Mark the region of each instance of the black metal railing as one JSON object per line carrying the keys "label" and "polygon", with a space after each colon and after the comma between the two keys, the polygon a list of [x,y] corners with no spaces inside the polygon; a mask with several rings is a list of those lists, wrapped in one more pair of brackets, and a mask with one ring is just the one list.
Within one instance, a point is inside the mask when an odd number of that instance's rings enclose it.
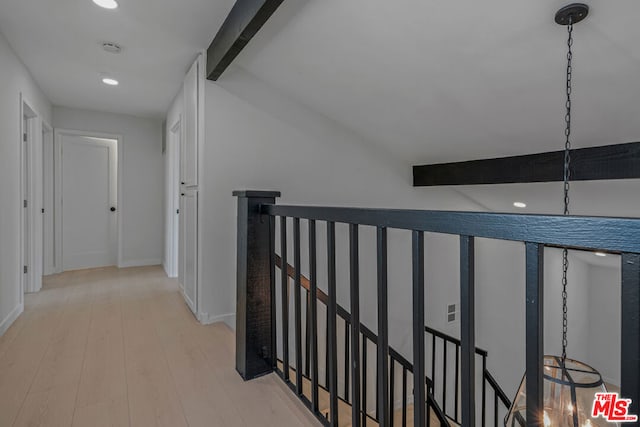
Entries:
{"label": "black metal railing", "polygon": [[[336,253],[336,223],[349,224],[349,287],[351,323],[348,328],[352,337],[361,336],[358,231],[361,226],[376,227],[377,254],[377,323],[378,337],[376,367],[378,382],[378,421],[381,426],[390,426],[392,421],[388,329],[387,232],[389,228],[408,230],[412,232],[412,286],[413,374],[415,378],[426,378],[424,280],[425,232],[458,235],[460,240],[460,345],[459,355],[460,419],[464,427],[476,427],[476,386],[474,244],[477,237],[524,242],[526,249],[525,292],[526,296],[526,365],[527,427],[542,427],[543,380],[543,258],[545,246],[607,251],[621,255],[622,280],[621,347],[621,395],[633,401],[630,410],[637,414],[640,394],[640,220],[631,219],[403,210],[294,206],[275,205],[275,199],[280,193],[244,191],[234,193],[238,198],[238,243],[236,369],[246,380],[277,370],[277,321],[275,242],[276,218],[280,218],[280,236],[282,263],[287,266],[287,218],[291,218],[293,227],[294,305],[294,367],[304,367],[302,350],[301,249],[300,222],[305,221],[309,228],[310,315],[317,316],[316,221],[326,222],[328,356],[327,369],[330,420],[326,420],[318,410],[319,364],[317,349],[312,347],[318,336],[318,328],[310,327],[311,401],[304,396],[302,370],[297,368],[294,390],[317,416],[331,426],[338,426],[338,335]],[[361,340],[351,340],[350,378],[351,426],[362,426]],[[413,426],[422,427],[427,424],[427,403],[432,395],[421,380],[413,385]],[[281,334],[283,350],[283,378],[289,382],[289,332]],[[281,304],[282,328],[288,328],[288,304]],[[287,301],[288,275],[282,274],[282,301]]]}
{"label": "black metal railing", "polygon": [[[427,393],[431,395],[427,402],[428,410],[441,424],[446,425],[451,420],[460,424],[459,400],[460,396],[459,383],[460,369],[459,360],[461,343],[459,339],[425,325],[427,352],[430,356],[430,370],[426,379]],[[389,357],[390,387],[389,392],[390,412],[395,415],[391,420],[392,427],[396,417],[400,418],[401,426],[405,426],[409,417],[410,406],[407,397],[411,392],[408,385],[413,376],[413,366],[408,360],[394,349],[389,346]],[[481,396],[481,416],[482,426],[490,425],[497,426],[512,403],[486,367],[488,354],[486,350],[476,348],[476,356],[480,358],[483,375],[483,381],[477,394]],[[364,423],[366,418],[378,422],[379,400],[375,398],[375,410],[371,412],[367,406],[368,380],[376,381],[376,391],[379,385],[377,375],[372,380],[367,373],[368,347],[373,347],[377,352],[378,336],[365,325],[360,323],[362,397],[361,415]],[[350,355],[350,341],[351,317],[347,310],[337,304],[337,314],[343,326],[343,370],[337,374],[344,376],[342,390],[338,390],[338,398],[349,405],[350,401],[349,385],[350,381],[350,370],[344,368],[349,365]],[[300,285],[304,294],[305,307],[303,311],[305,327],[305,333],[302,339],[305,345],[303,378],[311,379],[311,340],[312,318],[310,314],[311,288],[309,279],[301,274]],[[294,266],[288,264],[285,272],[288,277],[288,288],[293,285],[292,280],[296,278]],[[328,303],[328,295],[317,288],[317,299],[326,307]],[[400,405],[395,405],[394,393],[399,386],[401,396]],[[276,267],[282,272],[282,258],[276,254],[275,259]],[[446,388],[449,383],[447,375],[450,371],[453,376],[453,390]],[[325,376],[324,384],[319,385],[326,390],[329,377]],[[487,386],[490,389],[492,400],[488,401]],[[329,347],[325,341],[325,353]],[[279,373],[283,377],[284,371],[279,369]],[[328,411],[323,414],[328,420]],[[430,424],[429,417],[426,425]],[[398,369],[399,375],[395,376]]]}
{"label": "black metal railing", "polygon": [[[427,353],[430,364],[428,379],[431,385],[431,391],[438,406],[447,417],[457,423],[461,423],[460,400],[460,363],[461,343],[459,339],[425,325],[425,331],[427,338]],[[487,368],[488,351],[475,347],[476,363],[481,365],[482,377],[482,383],[476,389],[476,397],[481,397],[481,427],[489,425],[497,426],[510,407],[511,402]],[[454,378],[449,378],[450,374]]]}
{"label": "black metal railing", "polygon": [[[408,396],[411,392],[410,385],[413,381],[413,366],[408,360],[393,348],[389,347],[389,411],[400,419],[403,427],[409,418],[412,405],[408,404]],[[368,384],[375,382],[375,390],[378,390],[379,384],[377,375],[369,375],[367,365],[370,361],[370,353],[368,348],[374,347],[376,356],[379,337],[365,325],[361,322],[360,326],[361,366],[361,402],[360,417],[364,426],[367,419],[378,422],[379,418],[380,404],[378,396],[374,396],[374,409],[370,409],[367,397],[369,389]],[[343,346],[340,353],[343,357],[342,366],[338,365],[338,377],[343,376],[343,390],[338,389],[338,400],[351,405],[350,395],[351,373],[347,368],[350,364],[351,356],[351,314],[339,304],[335,306],[338,322],[343,328]],[[314,317],[310,315],[311,299],[311,283],[307,277],[300,275],[300,285],[305,303],[304,317],[305,333],[302,338],[305,346],[303,380],[311,380],[316,373],[311,371],[311,360],[312,348],[316,348],[316,355],[318,342],[313,343],[311,331]],[[438,406],[435,399],[428,399],[427,408],[442,425],[448,425],[448,421],[445,415]],[[295,268],[288,263],[284,273],[287,277],[287,287],[291,288],[296,277]],[[316,288],[316,299],[327,308],[329,301],[328,294]],[[318,382],[318,388],[327,391],[329,382],[328,375],[328,369],[325,362],[324,369],[326,374],[323,382]],[[275,255],[275,265],[282,273],[283,265],[282,259],[279,255]],[[433,385],[428,376],[425,380],[428,393],[432,392]],[[401,400],[399,405],[395,404],[394,396],[398,387]],[[285,378],[284,363],[282,368],[278,367],[277,371],[283,379]],[[325,334],[325,350],[328,354],[328,343],[329,335]],[[328,411],[321,411],[327,421],[330,417]],[[290,290],[286,297],[287,305],[290,305]],[[328,317],[325,310],[325,320],[328,324]],[[395,421],[392,417],[391,423],[392,427]],[[283,328],[281,334],[288,332]],[[325,361],[330,357],[325,356]],[[290,367],[290,371],[296,370]]]}

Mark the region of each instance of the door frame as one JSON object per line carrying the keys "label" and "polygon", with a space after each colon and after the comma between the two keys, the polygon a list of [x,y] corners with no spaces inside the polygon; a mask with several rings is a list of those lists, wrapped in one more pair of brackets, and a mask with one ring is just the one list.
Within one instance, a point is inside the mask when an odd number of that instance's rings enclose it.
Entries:
{"label": "door frame", "polygon": [[[60,171],[62,167],[62,138],[65,136],[86,137],[117,140],[117,215],[116,219],[117,237],[117,265],[120,269],[123,265],[123,251],[122,246],[124,205],[123,200],[123,156],[124,152],[123,139],[123,135],[90,131],[86,131],[69,129],[54,129],[54,171]],[[60,173],[56,173],[54,181],[54,198],[55,250],[55,272],[60,274],[63,270],[62,259],[63,252],[62,231],[62,177]]]}
{"label": "door frame", "polygon": [[[43,189],[42,192],[43,226],[42,246],[43,244],[42,265],[42,275],[49,275],[55,273],[55,243],[56,239],[53,221],[55,217],[54,204],[54,188],[53,186],[55,174],[54,165],[54,128],[48,123],[42,120],[42,177],[41,184]],[[51,179],[51,185],[46,185],[46,179]]]}
{"label": "door frame", "polygon": [[[20,131],[19,140],[20,148],[19,152],[20,170],[20,198],[18,202],[20,217],[20,304],[24,304],[24,293],[38,292],[42,285],[42,258],[43,254],[42,239],[42,219],[40,215],[42,195],[42,151],[35,148],[42,146],[42,123],[41,116],[32,103],[24,94],[20,92]],[[23,210],[23,201],[27,201],[26,214]],[[23,266],[27,266],[27,273],[22,272]],[[27,137],[26,143],[23,137],[26,133]],[[25,117],[28,119],[25,127]],[[22,144],[26,144],[26,151]]]}

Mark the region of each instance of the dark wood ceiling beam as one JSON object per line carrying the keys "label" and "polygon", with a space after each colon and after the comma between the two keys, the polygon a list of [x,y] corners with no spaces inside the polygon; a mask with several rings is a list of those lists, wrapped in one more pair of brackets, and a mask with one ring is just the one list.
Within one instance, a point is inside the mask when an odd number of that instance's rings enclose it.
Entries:
{"label": "dark wood ceiling beam", "polygon": [[[563,181],[564,151],[550,152],[519,156],[427,165],[413,166],[414,186],[433,186],[550,182]],[[628,143],[571,150],[571,181],[630,179],[640,178],[640,142]]]}
{"label": "dark wood ceiling beam", "polygon": [[235,4],[207,50],[207,79],[216,81],[233,61],[236,57],[268,20],[284,0],[237,0]]}

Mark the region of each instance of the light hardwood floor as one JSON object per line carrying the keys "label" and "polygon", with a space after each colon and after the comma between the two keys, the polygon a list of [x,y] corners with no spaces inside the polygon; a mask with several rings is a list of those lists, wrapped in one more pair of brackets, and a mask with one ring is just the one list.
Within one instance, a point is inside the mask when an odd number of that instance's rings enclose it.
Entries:
{"label": "light hardwood floor", "polygon": [[25,296],[25,312],[0,339],[0,426],[168,426],[316,426],[320,425],[281,381],[272,375],[244,383],[234,369],[234,333],[224,324],[202,326],[196,321],[182,300],[176,281],[167,279],[160,267],[123,269],[107,268],[71,272],[46,278],[41,293]]}

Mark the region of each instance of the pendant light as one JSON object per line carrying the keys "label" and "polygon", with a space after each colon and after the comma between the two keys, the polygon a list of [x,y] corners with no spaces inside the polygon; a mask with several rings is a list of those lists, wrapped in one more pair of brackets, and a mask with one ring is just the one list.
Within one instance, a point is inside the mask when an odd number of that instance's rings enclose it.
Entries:
{"label": "pendant light", "polygon": [[[545,356],[543,363],[543,412],[535,422],[546,427],[590,427],[615,425],[601,418],[591,418],[591,411],[596,393],[607,392],[601,376],[596,370],[584,363],[567,358],[567,292],[568,248],[563,248],[562,288],[562,310],[563,315],[562,332],[562,356]],[[564,215],[569,215],[569,197],[571,134],[572,49],[573,39],[573,25],[583,20],[590,10],[586,4],[574,3],[560,9],[555,16],[556,23],[567,27],[568,32],[567,51],[565,137],[564,176]],[[526,427],[526,374],[525,374],[509,412],[505,418],[505,427]]]}

